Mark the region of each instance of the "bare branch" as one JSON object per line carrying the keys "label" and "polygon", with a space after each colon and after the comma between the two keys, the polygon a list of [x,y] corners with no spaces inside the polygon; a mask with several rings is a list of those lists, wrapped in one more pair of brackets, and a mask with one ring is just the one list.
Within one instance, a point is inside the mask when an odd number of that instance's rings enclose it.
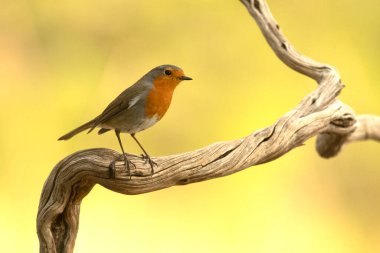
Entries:
{"label": "bare branch", "polygon": [[361,115],[356,118],[357,120],[357,127],[355,132],[354,132],[350,135],[349,136],[347,141],[351,142],[353,141],[368,140],[372,139],[373,140],[380,141],[380,118],[379,116],[367,115]]}
{"label": "bare branch", "polygon": [[257,23],[268,43],[279,58],[287,65],[294,70],[310,77],[318,82],[318,83],[327,78],[339,78],[339,75],[333,67],[317,62],[298,53],[288,41],[282,33],[279,25],[272,15],[266,2],[262,0],[239,0],[244,4],[251,15]]}
{"label": "bare branch", "polygon": [[338,73],[333,67],[319,63],[296,52],[280,30],[265,1],[261,0],[241,0],[257,23],[269,44],[278,57],[291,68],[316,80],[319,84],[316,90],[304,98],[296,108],[280,118],[277,122],[266,128],[259,130],[244,138],[236,140],[216,143],[206,147],[190,152],[163,157],[152,158],[158,165],[154,170],[154,175],[150,173],[150,166],[139,157],[134,155],[129,155],[129,159],[137,166],[132,172],[131,180],[125,169],[123,157],[118,152],[107,149],[94,149],[79,151],[67,157],[58,163],[46,180],[41,196],[37,219],[37,229],[39,237],[41,253],[49,252],[68,253],[73,251],[76,237],[78,231],[80,204],[82,200],[91,190],[95,184],[99,184],[113,191],[125,194],[139,194],[158,190],[176,185],[182,185],[207,180],[232,174],[252,166],[271,161],[283,155],[292,149],[301,145],[311,137],[318,135],[317,144],[317,152],[324,157],[330,157],[336,155],[344,143],[357,140],[372,139],[380,141],[380,117],[366,115],[356,117],[353,111],[336,98],[343,87]]}

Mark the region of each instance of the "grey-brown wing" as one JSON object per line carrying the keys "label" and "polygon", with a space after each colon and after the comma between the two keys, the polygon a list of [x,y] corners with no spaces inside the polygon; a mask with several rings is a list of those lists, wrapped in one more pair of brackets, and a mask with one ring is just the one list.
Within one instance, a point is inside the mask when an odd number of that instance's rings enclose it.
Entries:
{"label": "grey-brown wing", "polygon": [[120,113],[130,108],[134,105],[135,105],[138,100],[141,99],[141,95],[143,94],[144,88],[142,85],[135,84],[125,90],[109,104],[103,112],[97,117],[96,118],[92,126],[89,131],[90,132],[96,127],[100,124],[104,123],[108,121],[116,116]]}

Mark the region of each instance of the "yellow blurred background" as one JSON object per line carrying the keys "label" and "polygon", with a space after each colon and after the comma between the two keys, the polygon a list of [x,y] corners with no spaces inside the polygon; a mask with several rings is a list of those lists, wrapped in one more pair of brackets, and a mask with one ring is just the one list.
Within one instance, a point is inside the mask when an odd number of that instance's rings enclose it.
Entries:
{"label": "yellow blurred background", "polygon": [[[255,130],[269,125],[300,102],[302,98],[317,86],[313,81],[292,71],[277,59],[266,43],[258,28],[241,3],[236,0],[174,1],[72,0],[54,1],[2,0],[0,12],[0,159],[2,163],[0,171],[0,252],[38,252],[38,246],[35,223],[39,197],[44,181],[57,162],[77,150],[98,147],[119,148],[113,132],[102,136],[81,134],[66,142],[57,142],[58,137],[95,116],[118,94],[155,66],[168,63],[182,67],[194,80],[178,86],[169,112],[159,124],[137,136],[153,156],[162,156],[191,150],[219,141],[240,138]],[[293,252],[380,252],[380,145],[372,141],[350,144],[336,158],[325,160],[316,155],[313,138],[303,146],[272,162],[220,179],[134,196],[121,195],[96,186],[82,203],[79,232],[74,252],[184,252],[260,252],[264,253]],[[340,97],[358,113],[380,114],[379,85],[380,2],[376,0],[357,1],[349,0],[286,1],[270,0],[269,4],[282,29],[297,50],[315,59],[337,67],[346,86]],[[124,145],[129,152],[140,154],[140,150],[129,136],[123,135]]]}

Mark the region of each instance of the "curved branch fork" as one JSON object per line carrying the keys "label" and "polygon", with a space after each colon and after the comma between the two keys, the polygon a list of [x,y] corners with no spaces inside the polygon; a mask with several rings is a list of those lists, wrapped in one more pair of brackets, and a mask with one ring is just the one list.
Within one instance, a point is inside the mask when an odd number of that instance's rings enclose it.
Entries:
{"label": "curved branch fork", "polygon": [[316,148],[319,154],[324,157],[331,157],[337,154],[345,142],[368,139],[380,140],[380,117],[367,115],[356,117],[353,111],[336,98],[343,87],[338,73],[333,67],[319,63],[296,52],[282,33],[277,23],[271,14],[265,0],[241,0],[257,23],[268,43],[279,58],[291,68],[316,80],[319,85],[315,91],[305,97],[296,108],[283,116],[273,125],[257,131],[246,137],[236,140],[218,143],[190,152],[153,159],[158,164],[152,176],[150,166],[143,161],[141,157],[129,155],[129,159],[137,166],[132,171],[132,178],[126,173],[122,155],[110,149],[94,149],[79,151],[67,157],[58,163],[46,180],[41,196],[37,219],[37,230],[40,242],[40,253],[53,252],[64,253],[73,252],[79,221],[79,213],[81,201],[91,190],[95,184],[99,184],[111,190],[125,194],[139,194],[154,191],[176,185],[182,185],[211,179],[228,175],[255,165],[271,161],[283,155],[292,149],[303,144],[307,140],[312,137],[318,135]]}

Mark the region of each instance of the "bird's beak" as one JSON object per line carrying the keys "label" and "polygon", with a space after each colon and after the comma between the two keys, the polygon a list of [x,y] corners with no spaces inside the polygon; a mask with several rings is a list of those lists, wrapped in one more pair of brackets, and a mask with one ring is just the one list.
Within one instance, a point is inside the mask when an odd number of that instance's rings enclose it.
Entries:
{"label": "bird's beak", "polygon": [[190,77],[184,76],[180,76],[179,79],[182,80],[194,80]]}

